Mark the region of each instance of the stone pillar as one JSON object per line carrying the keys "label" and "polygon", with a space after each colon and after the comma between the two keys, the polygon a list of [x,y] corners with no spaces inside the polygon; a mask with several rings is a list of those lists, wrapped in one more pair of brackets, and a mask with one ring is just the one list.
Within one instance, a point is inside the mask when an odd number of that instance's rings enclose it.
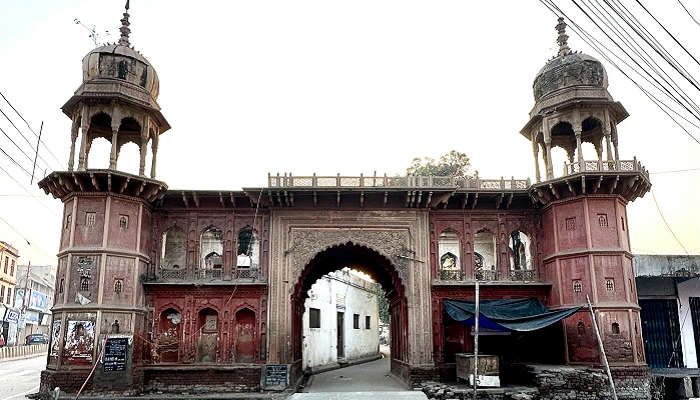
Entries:
{"label": "stone pillar", "polygon": [[585,168],[583,155],[582,154],[582,144],[581,140],[582,130],[579,125],[575,128],[576,148],[577,156],[577,160],[579,164],[579,172],[583,172]]}
{"label": "stone pillar", "polygon": [[68,170],[73,172],[74,168],[75,150],[75,146],[81,121],[80,117],[78,115],[74,115],[71,130],[71,144],[69,160],[68,165]]}
{"label": "stone pillar", "polygon": [[145,176],[145,161],[148,142],[148,136],[141,135],[141,141],[139,146],[140,154],[139,175],[141,176]]}
{"label": "stone pillar", "polygon": [[553,170],[551,152],[551,133],[549,127],[549,121],[545,118],[542,123],[546,153],[546,158],[545,162],[546,166],[546,175],[548,180],[553,179]]}
{"label": "stone pillar", "polygon": [[612,128],[614,135],[612,138],[614,149],[614,153],[615,161],[619,163],[620,158],[619,160],[618,140],[618,134],[617,129],[614,125]]}
{"label": "stone pillar", "polygon": [[613,157],[611,147],[611,137],[610,132],[608,129],[607,132],[604,136],[605,136],[606,145],[607,161],[612,161]]}
{"label": "stone pillar", "polygon": [[599,163],[602,163],[603,157],[602,138],[601,139],[595,146],[596,151],[598,158]]}
{"label": "stone pillar", "polygon": [[604,114],[603,132],[605,139],[606,145],[607,161],[612,161],[613,159],[611,147],[611,121],[610,116],[607,110]]}
{"label": "stone pillar", "polygon": [[118,147],[118,134],[119,126],[112,125],[112,130],[111,149],[109,169],[117,169]]}
{"label": "stone pillar", "polygon": [[81,142],[80,146],[79,157],[78,170],[83,170],[87,169],[88,160],[89,144],[88,132],[90,125],[88,114],[88,110],[84,107],[81,112]]}
{"label": "stone pillar", "polygon": [[535,169],[536,181],[539,182],[541,181],[539,166],[538,155],[539,150],[537,142],[537,136],[533,136],[532,145],[535,164]]}
{"label": "stone pillar", "polygon": [[154,179],[156,178],[156,159],[158,144],[158,140],[159,136],[158,132],[155,132],[153,137],[152,140],[152,157],[151,174],[151,178]]}

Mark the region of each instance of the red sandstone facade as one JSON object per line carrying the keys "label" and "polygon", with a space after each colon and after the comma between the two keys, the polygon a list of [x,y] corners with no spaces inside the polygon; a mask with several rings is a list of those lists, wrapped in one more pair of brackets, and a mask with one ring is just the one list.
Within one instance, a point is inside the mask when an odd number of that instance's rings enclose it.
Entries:
{"label": "red sandstone facade", "polygon": [[[169,128],[157,105],[158,82],[150,63],[128,47],[128,18],[126,13],[121,44],[96,49],[85,57],[87,69],[94,58],[116,67],[86,71],[85,82],[63,109],[74,122],[70,170],[51,174],[38,185],[64,203],[52,338],[47,368],[42,375],[42,390],[77,390],[99,357],[106,337],[127,339],[129,344],[125,370],[109,371],[99,367],[88,389],[132,391],[174,389],[200,384],[238,392],[264,389],[264,365],[288,365],[291,386],[301,377],[301,319],[308,288],[320,275],[348,265],[369,272],[383,287],[390,302],[392,371],[408,382],[454,377],[454,353],[471,351],[470,328],[451,321],[444,312],[443,299],[473,299],[475,278],[481,280],[484,299],[535,297],[552,309],[584,305],[587,294],[593,304],[609,361],[614,368],[644,368],[645,363],[627,227],[626,205],[650,188],[648,175],[638,162],[618,160],[616,126],[627,114],[607,93],[607,79],[599,63],[560,52],[558,65],[544,67],[535,84],[537,104],[523,133],[533,144],[538,181],[432,177],[314,177],[270,176],[267,186],[236,191],[172,191],[154,177],[158,136]],[[585,309],[560,323],[536,333],[483,339],[484,351],[500,354],[507,363],[602,364],[589,312]],[[88,168],[86,155],[95,136],[112,140],[114,166],[122,143],[135,140],[142,148],[141,175]],[[558,178],[552,173],[550,149],[554,144],[572,151],[566,175]],[[591,68],[590,81],[576,84],[549,78],[570,67]],[[584,161],[580,151],[581,140],[593,142],[600,150],[596,161]],[[154,155],[150,179],[144,175],[145,154],[150,141]],[[118,76],[122,67],[142,73],[140,83]],[[72,169],[78,127],[82,135],[78,168]],[[542,148],[547,180],[540,182],[537,153]],[[584,102],[575,95],[581,89],[590,93]],[[607,162],[602,158],[604,138],[607,143]],[[559,114],[552,116],[547,109],[556,106]]]}

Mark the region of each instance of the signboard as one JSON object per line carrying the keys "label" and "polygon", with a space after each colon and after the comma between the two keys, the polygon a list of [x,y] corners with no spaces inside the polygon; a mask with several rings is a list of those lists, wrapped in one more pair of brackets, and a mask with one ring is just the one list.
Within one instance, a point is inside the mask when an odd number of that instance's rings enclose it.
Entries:
{"label": "signboard", "polygon": [[285,389],[288,385],[288,365],[284,364],[269,364],[265,366],[264,386],[268,389],[272,388],[279,389]]}
{"label": "signboard", "polygon": [[16,311],[8,308],[5,317],[5,321],[17,323],[19,319],[19,313]]}
{"label": "signboard", "polygon": [[105,344],[105,348],[103,358],[103,371],[108,372],[125,371],[128,351],[128,338],[108,338]]}
{"label": "signboard", "polygon": [[46,295],[42,293],[32,290],[30,293],[29,308],[44,311],[47,306]]}
{"label": "signboard", "polygon": [[39,313],[35,311],[28,310],[25,314],[24,317],[24,324],[38,325],[39,321]]}

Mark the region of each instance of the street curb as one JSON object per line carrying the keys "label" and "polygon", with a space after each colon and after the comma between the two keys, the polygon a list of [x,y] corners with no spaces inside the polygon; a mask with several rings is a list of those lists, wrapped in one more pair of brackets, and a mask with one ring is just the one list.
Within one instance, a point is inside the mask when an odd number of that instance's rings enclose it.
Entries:
{"label": "street curb", "polygon": [[7,361],[14,361],[39,357],[46,357],[46,354],[32,354],[28,355],[9,358],[0,358],[0,364]]}

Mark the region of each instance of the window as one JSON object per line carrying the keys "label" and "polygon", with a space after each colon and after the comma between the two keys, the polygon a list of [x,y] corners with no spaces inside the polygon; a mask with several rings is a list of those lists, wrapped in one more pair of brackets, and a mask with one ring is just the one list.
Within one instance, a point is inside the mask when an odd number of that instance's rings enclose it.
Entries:
{"label": "window", "polygon": [[621,217],[621,225],[623,232],[626,228],[625,227],[625,222],[624,217]]}
{"label": "window", "polygon": [[353,314],[353,329],[360,329],[359,324],[359,314]]}
{"label": "window", "polygon": [[121,79],[126,79],[128,71],[128,67],[126,62],[122,60],[123,61],[119,61],[118,66],[118,72],[117,77]]}
{"label": "window", "polygon": [[87,212],[86,215],[85,225],[89,227],[93,227],[95,224],[96,214],[93,212]]}
{"label": "window", "polygon": [[565,225],[566,230],[568,231],[572,231],[576,229],[576,218],[574,217],[570,218],[566,218]]}
{"label": "window", "polygon": [[90,286],[90,279],[87,277],[81,277],[80,284],[80,291],[83,292],[89,292]]}
{"label": "window", "polygon": [[245,227],[238,233],[237,250],[237,267],[248,267],[257,268],[259,264],[259,244],[255,233],[251,227]]}
{"label": "window", "polygon": [[8,271],[8,269],[9,257],[6,256],[5,258],[4,269],[3,271],[6,275]]}
{"label": "window", "polygon": [[123,286],[123,280],[121,279],[116,279],[114,285],[114,293],[119,294],[122,292]]}
{"label": "window", "polygon": [[598,222],[600,227],[608,227],[608,223],[607,214],[598,214]]}
{"label": "window", "polygon": [[61,279],[59,283],[59,287],[58,289],[59,293],[63,293],[64,292],[65,280],[66,279],[62,278]]}
{"label": "window", "polygon": [[509,245],[511,270],[528,270],[532,269],[530,253],[530,239],[526,234],[520,231],[513,231],[510,235]]}
{"label": "window", "polygon": [[618,323],[617,322],[613,322],[611,328],[612,334],[619,335],[620,333],[620,327]]}
{"label": "window", "polygon": [[614,278],[606,278],[605,280],[605,284],[606,290],[610,292],[614,291],[615,287],[614,282]]}
{"label": "window", "polygon": [[123,231],[128,229],[128,219],[129,219],[127,215],[120,215],[119,218],[119,224],[120,230],[122,230]]}
{"label": "window", "polygon": [[312,328],[320,328],[320,309],[314,308],[310,308],[309,311],[309,327]]}
{"label": "window", "polygon": [[0,300],[1,302],[3,298],[4,300],[5,290],[5,286],[0,286]]}
{"label": "window", "polygon": [[365,316],[365,329],[370,329],[371,327],[371,317],[369,316]]}
{"label": "window", "polygon": [[448,230],[441,233],[438,239],[438,248],[440,268],[440,279],[446,280],[453,279],[459,279],[461,267],[460,266],[460,248],[461,248],[459,236],[455,232]]}
{"label": "window", "polygon": [[15,268],[15,260],[12,260],[11,263],[10,276],[14,276]]}
{"label": "window", "polygon": [[66,220],[64,229],[70,229],[71,224],[72,220],[72,218],[71,214],[69,214],[66,216]]}
{"label": "window", "polygon": [[581,293],[582,291],[582,284],[581,280],[573,280],[573,289],[575,293]]}
{"label": "window", "polygon": [[8,304],[12,304],[12,288],[10,288],[8,287],[7,295],[7,299],[6,303]]}
{"label": "window", "polygon": [[585,326],[583,322],[581,321],[579,321],[577,325],[577,332],[579,336],[583,336],[585,333]]}

